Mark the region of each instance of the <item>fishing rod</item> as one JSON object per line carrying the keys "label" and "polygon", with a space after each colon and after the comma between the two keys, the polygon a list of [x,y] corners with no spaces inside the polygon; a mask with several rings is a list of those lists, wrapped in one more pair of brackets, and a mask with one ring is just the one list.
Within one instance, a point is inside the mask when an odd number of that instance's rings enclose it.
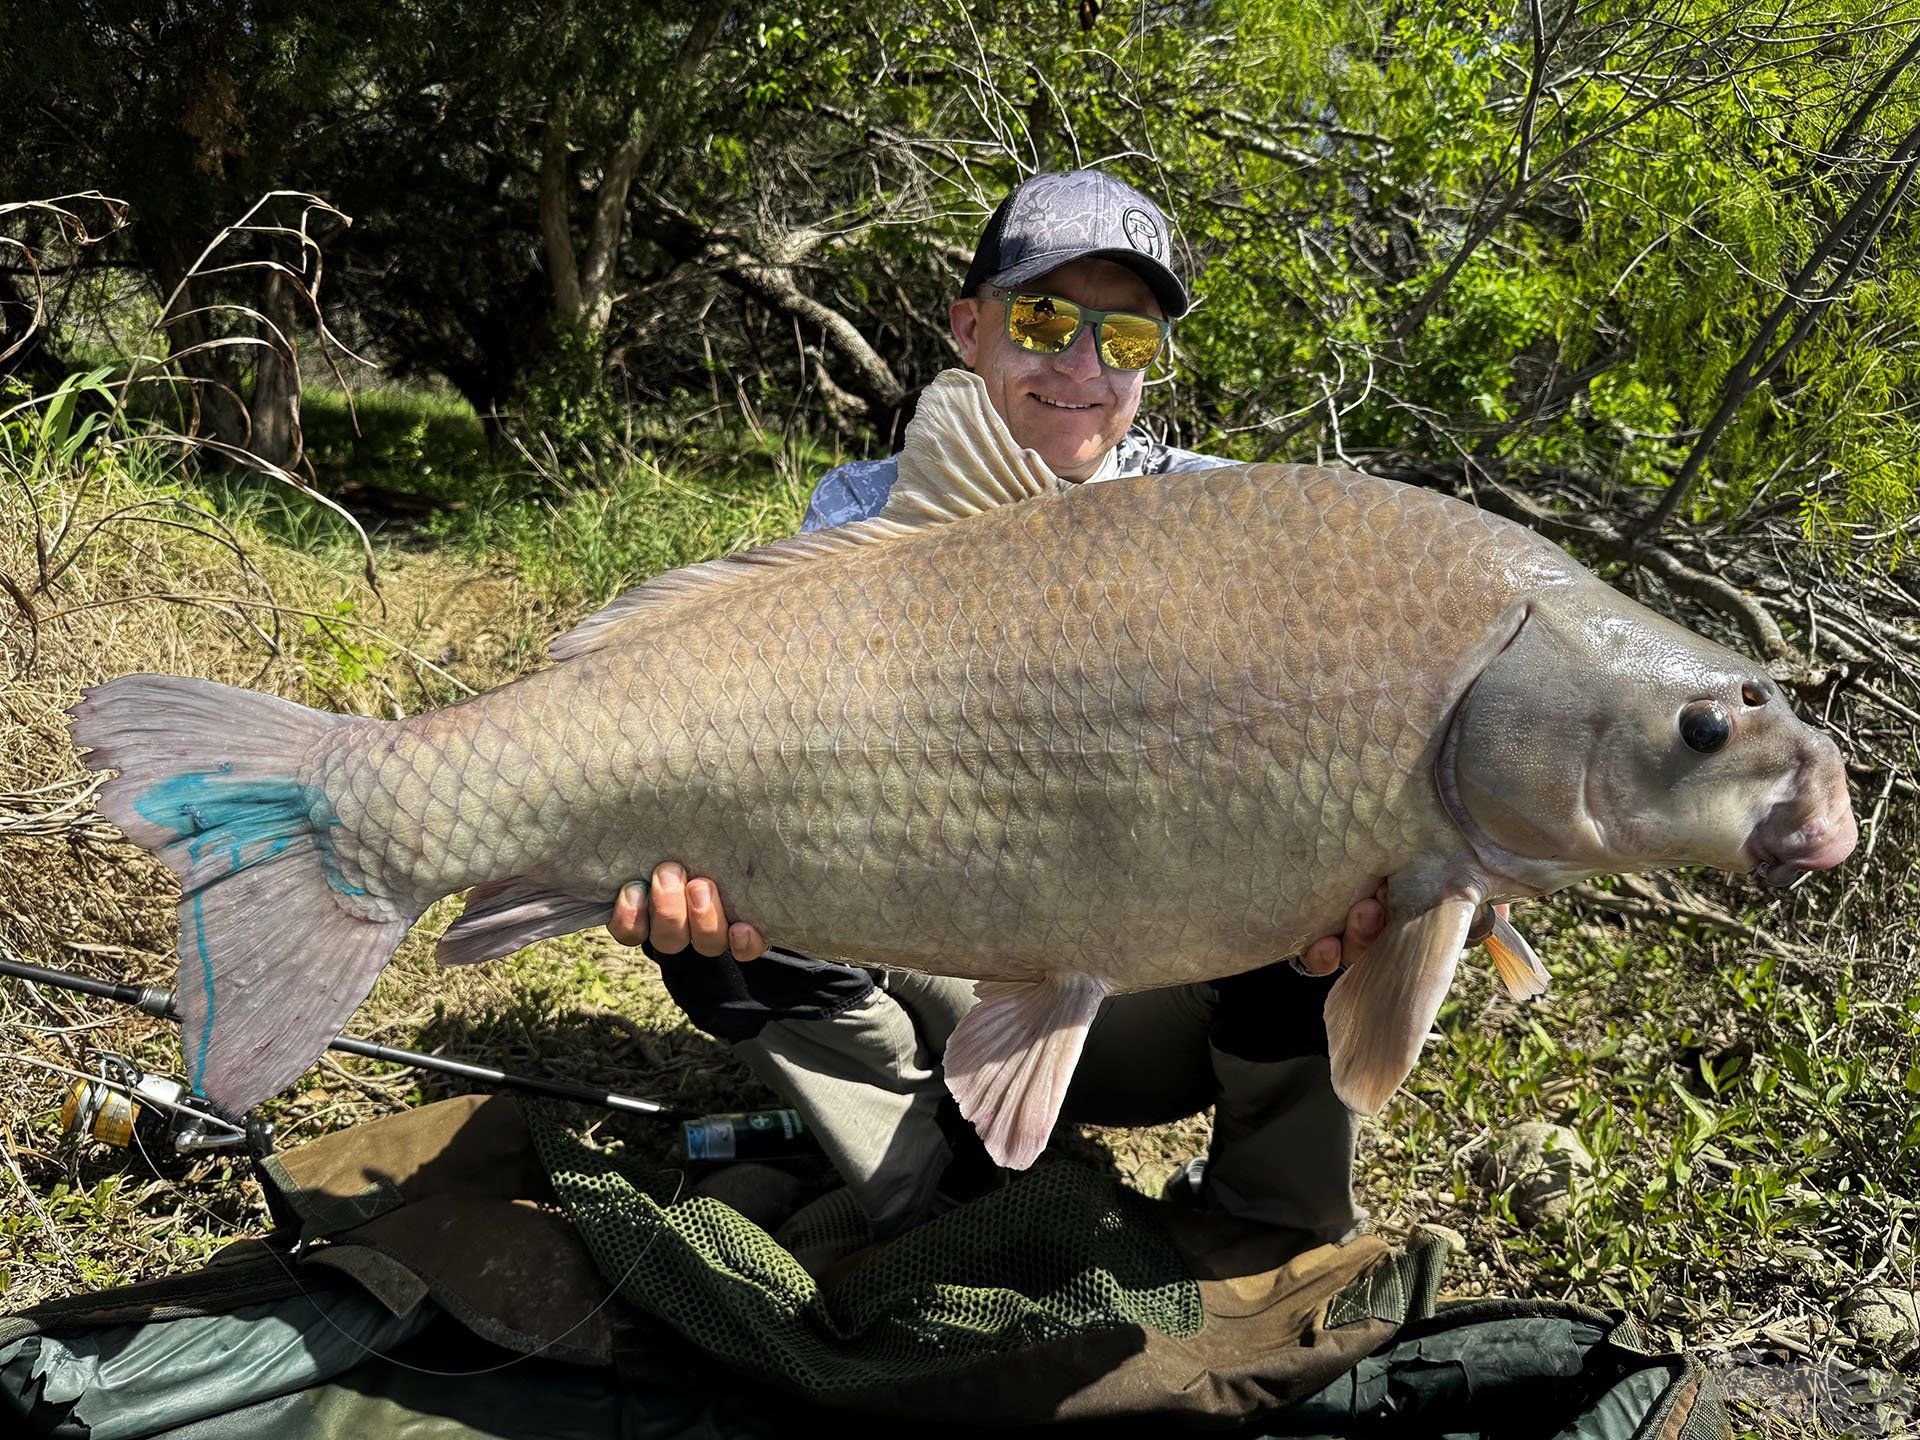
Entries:
{"label": "fishing rod", "polygon": [[[329,1042],[330,1050],[483,1082],[492,1086],[582,1103],[622,1112],[679,1120],[684,1113],[662,1104],[614,1092],[525,1076],[493,1068],[402,1049],[341,1035]],[[174,993],[163,988],[120,984],[0,957],[0,974],[110,1000],[162,1019],[179,1020]]]}

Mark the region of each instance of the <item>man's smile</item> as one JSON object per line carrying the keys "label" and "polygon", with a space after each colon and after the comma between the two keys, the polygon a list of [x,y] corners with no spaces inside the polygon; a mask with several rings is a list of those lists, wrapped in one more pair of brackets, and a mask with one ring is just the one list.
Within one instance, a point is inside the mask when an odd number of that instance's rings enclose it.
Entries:
{"label": "man's smile", "polygon": [[1084,411],[1098,408],[1097,402],[1075,403],[1054,400],[1037,392],[1029,392],[1029,397],[1052,408],[1071,411]]}

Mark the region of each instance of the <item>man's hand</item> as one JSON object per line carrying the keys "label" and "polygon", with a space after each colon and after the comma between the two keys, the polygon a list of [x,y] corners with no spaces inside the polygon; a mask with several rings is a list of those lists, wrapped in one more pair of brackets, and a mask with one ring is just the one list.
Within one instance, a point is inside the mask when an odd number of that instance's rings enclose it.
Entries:
{"label": "man's hand", "polygon": [[[1348,913],[1343,934],[1325,937],[1312,943],[1301,954],[1294,967],[1312,976],[1325,976],[1357,963],[1368,948],[1383,932],[1388,919],[1386,904],[1388,883],[1382,880],[1374,896],[1357,902]],[[1492,927],[1494,913],[1506,918],[1511,906],[1502,903],[1489,907],[1482,906],[1468,937],[1469,948],[1482,942]]]}
{"label": "man's hand", "polygon": [[650,886],[638,881],[630,882],[620,890],[607,930],[622,945],[636,946],[650,940],[656,952],[671,955],[690,947],[703,956],[718,956],[730,950],[738,961],[754,961],[768,949],[766,938],[756,927],[742,922],[729,925],[714,881],[703,877],[689,880],[682,865],[665,861],[653,871]]}

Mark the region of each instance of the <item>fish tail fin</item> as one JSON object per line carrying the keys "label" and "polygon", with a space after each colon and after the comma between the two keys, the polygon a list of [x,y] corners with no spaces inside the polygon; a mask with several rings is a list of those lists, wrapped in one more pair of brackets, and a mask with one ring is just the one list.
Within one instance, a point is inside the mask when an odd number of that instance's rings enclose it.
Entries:
{"label": "fish tail fin", "polygon": [[341,874],[331,834],[340,822],[324,790],[304,777],[320,739],[340,728],[380,722],[317,711],[277,698],[196,679],[134,674],[88,690],[73,711],[72,733],[93,769],[118,771],[100,790],[97,806],[132,840],[165,862],[181,880],[176,1001],[190,1082],[195,1091],[230,1113],[239,1114],[292,1081],[320,1055],[369,990],[419,912]]}

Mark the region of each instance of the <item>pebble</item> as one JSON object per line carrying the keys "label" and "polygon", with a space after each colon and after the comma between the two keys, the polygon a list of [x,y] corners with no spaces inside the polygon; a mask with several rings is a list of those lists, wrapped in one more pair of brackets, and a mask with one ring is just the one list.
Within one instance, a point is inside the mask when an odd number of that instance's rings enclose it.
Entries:
{"label": "pebble", "polygon": [[1453,1256],[1465,1256],[1468,1252],[1467,1242],[1460,1232],[1450,1227],[1429,1221],[1421,1221],[1412,1227],[1406,1237],[1405,1248],[1412,1249],[1422,1244],[1436,1241],[1446,1246]]}
{"label": "pebble", "polygon": [[1920,1352],[1920,1294],[1907,1290],[1882,1286],[1867,1286],[1853,1292],[1839,1306],[1837,1316],[1841,1328],[1858,1342],[1884,1354],[1898,1364]]}
{"label": "pebble", "polygon": [[1515,1216],[1527,1226],[1565,1219],[1576,1200],[1588,1187],[1595,1162],[1575,1132],[1567,1127],[1542,1121],[1527,1121],[1508,1128],[1481,1158],[1478,1178],[1493,1191],[1508,1194]]}

